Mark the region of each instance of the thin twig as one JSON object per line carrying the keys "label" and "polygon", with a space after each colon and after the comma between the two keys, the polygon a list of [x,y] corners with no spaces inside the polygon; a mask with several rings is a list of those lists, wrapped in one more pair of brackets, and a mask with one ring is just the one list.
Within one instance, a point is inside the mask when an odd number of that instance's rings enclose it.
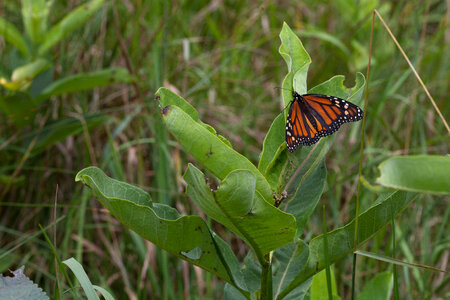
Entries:
{"label": "thin twig", "polygon": [[410,61],[406,54],[389,28],[382,17],[381,16],[375,8],[374,12],[380,20],[383,25],[390,36],[405,59],[415,76],[424,90],[427,96],[431,102],[434,108],[443,122],[446,128],[448,133],[450,134],[450,128],[444,117],[435,102],[421,78]]}
{"label": "thin twig", "polygon": [[[370,76],[370,69],[372,52],[373,38],[373,34],[375,17],[375,13],[374,11],[372,18],[371,32],[369,48],[369,53],[367,70],[366,77],[365,91],[364,104],[364,111],[362,123],[361,130],[361,139],[360,150],[359,165],[358,174],[357,195],[356,199],[355,220],[354,243],[354,252],[357,250],[358,238],[358,232],[359,210],[360,202],[361,184],[362,172],[363,156],[365,133],[365,128],[367,112],[368,92],[368,88]],[[355,286],[356,260],[356,256],[354,253],[353,257],[352,287],[352,300],[354,299],[355,295]]]}
{"label": "thin twig", "polygon": [[[53,217],[54,228],[53,229],[53,244],[55,248],[55,253],[56,251],[56,239],[57,219],[57,200],[59,187],[57,183],[56,187],[55,198],[54,202]],[[54,261],[55,259],[55,268],[56,282],[58,290],[59,299],[62,299],[60,282],[59,279],[59,266],[57,257],[55,256]]]}
{"label": "thin twig", "polygon": [[373,36],[374,23],[375,19],[375,15],[373,13],[372,22],[369,50],[368,64],[367,68],[365,89],[364,106],[364,110],[366,113],[363,114],[363,117],[361,131],[361,136],[360,153],[358,175],[357,195],[356,202],[355,221],[354,244],[354,251],[356,251],[358,238],[358,225],[360,197],[361,187],[362,168],[365,133],[365,128],[367,112],[368,92],[369,81],[370,77],[370,69],[372,52]]}

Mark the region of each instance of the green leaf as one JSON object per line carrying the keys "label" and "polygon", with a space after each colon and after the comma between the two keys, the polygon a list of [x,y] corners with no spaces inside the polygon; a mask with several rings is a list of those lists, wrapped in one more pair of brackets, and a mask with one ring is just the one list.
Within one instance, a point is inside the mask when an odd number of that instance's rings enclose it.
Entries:
{"label": "green leaf", "polygon": [[283,88],[287,90],[282,90],[283,97],[285,106],[289,104],[292,99],[292,90],[296,91],[300,94],[305,94],[307,90],[306,82],[308,69],[311,62],[311,58],[304,48],[300,40],[297,36],[286,23],[283,23],[283,27],[280,33],[281,45],[279,49],[279,52],[285,61],[288,67],[288,73],[283,82]]}
{"label": "green leaf", "polygon": [[62,262],[70,268],[80,283],[81,287],[82,287],[85,294],[88,299],[96,299],[100,300],[90,280],[81,264],[73,258],[70,258]]}
{"label": "green leaf", "polygon": [[239,292],[240,291],[233,286],[227,283],[226,282],[224,289],[224,295],[223,299],[226,300],[245,300],[249,298],[247,298]]}
{"label": "green leaf", "polygon": [[79,6],[66,16],[57,24],[50,29],[45,36],[41,45],[38,50],[38,55],[41,56],[45,54],[52,47],[65,37],[81,26],[85,25],[86,21],[102,6],[104,0],[93,0],[89,2]]}
{"label": "green leaf", "polygon": [[162,87],[155,93],[156,99],[160,101],[160,107],[164,108],[164,107],[172,105],[176,106],[180,108],[191,117],[194,121],[198,123],[204,127],[219,138],[223,142],[231,148],[233,147],[230,142],[224,137],[220,135],[217,135],[216,130],[211,126],[202,122],[198,117],[198,113],[192,105],[184,99],[178,95],[166,88]]}
{"label": "green leaf", "polygon": [[176,256],[215,274],[230,284],[245,288],[242,281],[237,259],[227,244],[211,231],[200,216],[182,216],[173,208],[164,204],[152,203],[150,195],[144,191],[129,184],[112,179],[105,175],[103,171],[95,167],[89,167],[80,171],[75,177],[75,181],[81,181],[91,188],[98,200],[122,223],[152,243]]}
{"label": "green leaf", "polygon": [[93,285],[93,288],[97,291],[102,294],[102,295],[105,299],[106,300],[115,300],[115,299],[110,292],[103,288],[99,286],[95,285]]}
{"label": "green leaf", "polygon": [[165,107],[170,105],[174,105],[179,107],[180,108],[191,117],[194,121],[199,122],[198,112],[196,110],[193,106],[184,99],[178,95],[166,88],[162,87],[161,86],[156,93],[157,97],[160,102],[161,107]]}
{"label": "green leaf", "polygon": [[[328,300],[329,298],[327,286],[327,281],[325,269],[313,276],[310,294],[311,294],[311,300]],[[331,267],[331,284],[332,296],[333,300],[337,300],[341,299],[337,293],[337,291],[334,273],[333,269]]]}
{"label": "green leaf", "polygon": [[180,107],[174,105],[170,105],[163,108],[163,119],[166,126],[172,134],[197,161],[203,165],[217,177],[222,180],[231,172],[235,170],[249,170],[256,177],[256,189],[270,205],[274,203],[270,186],[265,178],[249,160],[231,148],[212,132],[194,120]]}
{"label": "green leaf", "polygon": [[0,35],[4,37],[6,41],[6,42],[10,43],[16,47],[25,57],[29,58],[30,56],[29,50],[25,41],[25,40],[20,33],[16,27],[11,23],[2,18],[0,18]]}
{"label": "green leaf", "polygon": [[272,123],[266,136],[263,143],[263,148],[260,157],[258,168],[261,173],[265,174],[268,166],[274,158],[278,150],[282,147],[285,140],[285,136],[284,131],[285,133],[286,120],[283,114],[279,114]]}
{"label": "green leaf", "polygon": [[255,189],[256,183],[255,177],[249,170],[237,170],[230,172],[220,184],[220,188],[216,191],[212,192],[204,180],[204,174],[190,163],[183,178],[188,183],[187,193],[196,204],[209,216],[224,225],[237,234],[251,246],[257,255],[259,260],[263,261],[263,255],[277,248],[292,242],[295,235],[295,221],[292,216],[281,211],[265,201]]}
{"label": "green leaf", "polygon": [[265,177],[271,186],[272,190],[276,191],[278,197],[281,193],[281,189],[285,186],[286,175],[292,168],[292,162],[288,159],[287,148],[282,144],[278,149],[277,153],[275,154],[273,159],[267,167],[264,174]]}
{"label": "green leaf", "polygon": [[26,32],[34,44],[40,43],[43,37],[47,31],[47,21],[49,13],[49,3],[45,0],[22,0],[22,16]]}
{"label": "green leaf", "polygon": [[24,266],[15,271],[12,271],[13,277],[0,275],[0,299],[5,300],[27,299],[40,300],[47,300],[50,298],[40,288],[23,273],[24,267]]}
{"label": "green leaf", "polygon": [[[244,279],[247,286],[247,290],[252,294],[253,294],[251,299],[254,299],[254,293],[259,292],[261,285],[261,279],[262,273],[261,264],[258,263],[254,251],[249,251],[242,264],[241,268]],[[229,284],[227,283],[224,290],[224,299],[245,299],[242,297],[236,297],[238,290]]]}
{"label": "green leaf", "polygon": [[[289,284],[297,275],[300,270],[304,268],[307,262],[309,254],[309,249],[307,245],[304,241],[300,240],[299,241],[288,245],[278,249],[274,252],[274,257],[277,263],[274,266],[273,276],[274,274],[273,284],[274,298],[277,298],[278,294],[286,288]],[[312,280],[307,280],[295,288],[283,299],[293,300],[303,299],[311,284]]]}
{"label": "green leaf", "polygon": [[318,203],[322,194],[326,181],[326,176],[327,172],[324,159],[320,157],[316,160],[320,163],[316,166],[313,166],[301,172],[301,180],[293,198],[287,205],[287,209],[285,211],[292,214],[296,218],[297,230],[297,238],[303,234],[306,223],[310,217]]}
{"label": "green leaf", "polygon": [[347,88],[344,84],[345,76],[341,75],[337,75],[322,83],[314,87],[307,92],[309,93],[314,93],[330,95],[336,96],[347,100],[357,105],[361,106],[363,102],[364,89],[365,85],[365,78],[363,74],[359,72],[356,73],[355,85],[351,88]]}
{"label": "green leaf", "polygon": [[10,82],[8,82],[3,78],[0,79],[0,84],[6,88],[13,91],[20,90],[26,90],[30,86],[33,79],[39,74],[50,68],[51,65],[50,62],[44,59],[37,59],[37,60],[17,68],[13,71]]}
{"label": "green leaf", "polygon": [[371,280],[366,284],[363,290],[356,298],[358,300],[387,300],[391,299],[392,290],[393,284],[393,277],[392,273],[388,272],[384,272],[378,274]]}
{"label": "green leaf", "polygon": [[[397,215],[406,208],[406,206],[414,200],[417,196],[400,191],[387,195],[383,195],[379,197],[373,206],[359,216],[358,226],[358,242],[356,246],[359,247],[387,224]],[[297,286],[305,281],[318,272],[325,268],[324,244],[324,236],[320,235],[310,241],[309,248],[310,253],[307,265],[300,271],[292,282],[282,291],[277,299],[281,299]],[[341,259],[354,250],[354,219],[350,223],[340,228],[327,233],[329,259],[330,265]]]}
{"label": "green leaf", "polygon": [[134,80],[133,76],[124,68],[109,68],[98,71],[89,73],[82,73],[71,76],[69,76],[54,82],[45,88],[35,101],[39,103],[47,99],[52,96],[88,90],[121,82],[128,83]]}
{"label": "green leaf", "polygon": [[450,156],[426,155],[416,155],[414,156],[395,156],[386,160],[379,165],[380,175],[377,179],[377,183],[387,187],[403,190],[435,194],[450,195]]}
{"label": "green leaf", "polygon": [[27,64],[15,69],[13,72],[11,77],[11,81],[15,81],[30,80],[37,76],[39,74],[46,70],[51,66],[50,62],[45,59],[39,59]]}

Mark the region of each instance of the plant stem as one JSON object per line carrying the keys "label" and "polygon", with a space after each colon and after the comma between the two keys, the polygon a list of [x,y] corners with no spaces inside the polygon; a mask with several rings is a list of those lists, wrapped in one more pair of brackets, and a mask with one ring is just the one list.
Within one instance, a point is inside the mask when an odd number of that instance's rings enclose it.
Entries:
{"label": "plant stem", "polygon": [[262,265],[261,287],[261,294],[260,299],[263,300],[272,300],[273,298],[272,283],[272,258],[273,252],[270,252],[264,256],[265,261]]}
{"label": "plant stem", "polygon": [[330,264],[329,259],[328,246],[327,231],[326,222],[325,205],[323,205],[323,231],[324,241],[323,246],[324,244],[324,250],[326,270],[326,276],[328,295],[328,299],[331,300],[333,299],[332,292],[333,294],[332,287],[331,279]]}

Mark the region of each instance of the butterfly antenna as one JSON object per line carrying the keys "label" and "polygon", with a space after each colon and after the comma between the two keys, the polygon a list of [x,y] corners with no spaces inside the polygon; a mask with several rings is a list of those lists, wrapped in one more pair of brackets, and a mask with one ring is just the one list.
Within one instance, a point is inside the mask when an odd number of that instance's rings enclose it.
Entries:
{"label": "butterfly antenna", "polygon": [[[290,101],[279,113],[277,116],[285,111],[287,107],[288,108],[289,107],[292,101]],[[282,87],[274,87],[275,89],[286,90],[291,92],[293,91]]]}
{"label": "butterfly antenna", "polygon": [[282,87],[273,87],[276,89],[281,89],[285,90],[290,91],[292,92],[293,91]]}

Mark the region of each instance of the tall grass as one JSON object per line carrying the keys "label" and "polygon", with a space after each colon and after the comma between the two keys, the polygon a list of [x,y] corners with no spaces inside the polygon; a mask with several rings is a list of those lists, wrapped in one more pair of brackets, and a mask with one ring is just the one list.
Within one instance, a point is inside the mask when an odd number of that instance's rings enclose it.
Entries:
{"label": "tall grass", "polygon": [[[308,82],[311,87],[337,74],[345,74],[347,86],[353,85],[355,71],[365,72],[368,55],[371,9],[378,9],[413,62],[444,115],[449,117],[450,37],[448,5],[443,1],[330,1],[326,3],[314,1],[265,1],[249,3],[245,1],[109,1],[96,16],[50,54],[57,66],[53,73],[57,77],[114,66],[127,67],[137,78],[136,85],[121,85],[52,98],[47,104],[50,108],[49,121],[96,112],[107,114],[113,120],[102,127],[66,139],[25,160],[14,184],[0,203],[0,273],[25,265],[26,273],[51,296],[56,287],[54,257],[39,229],[39,223],[49,232],[56,230],[56,252],[61,259],[75,257],[83,266],[93,283],[109,289],[116,298],[163,299],[216,299],[222,296],[223,283],[211,275],[186,264],[158,249],[121,225],[73,181],[76,172],[87,165],[98,164],[114,177],[135,183],[150,192],[154,200],[173,205],[181,212],[202,214],[183,193],[184,185],[181,176],[190,157],[170,138],[159,118],[159,109],[153,100],[155,89],[163,85],[179,92],[198,108],[201,120],[212,125],[240,151],[256,163],[265,134],[272,120],[281,110],[278,90],[286,70],[278,51],[278,33],[284,21],[297,31],[312,58]],[[380,23],[376,23],[367,115],[367,126],[362,174],[369,184],[374,184],[379,162],[394,154],[449,153],[449,139],[444,127],[411,72]],[[450,210],[448,199],[425,195],[395,221],[395,258],[448,269],[448,230]],[[327,158],[328,180],[322,203],[327,208],[327,229],[341,226],[354,215],[359,145],[359,126],[343,126]],[[439,298],[448,297],[448,276],[433,272],[397,267],[400,299]],[[0,177],[12,174],[26,151],[24,139],[30,128],[17,128],[3,115],[0,122]],[[356,292],[376,274],[393,268],[389,264],[360,257],[357,265]],[[347,300],[351,292],[351,256],[334,266],[339,295]],[[365,246],[368,251],[392,255],[392,228],[386,228]],[[0,1],[0,16],[21,27],[20,2]],[[18,55],[0,38],[0,75],[4,75]],[[231,246],[242,259],[248,250],[212,220],[211,224]],[[79,1],[54,1],[53,6],[53,23],[67,14]],[[307,228],[307,238],[322,232],[321,212],[317,210]],[[368,183],[361,190],[361,210],[367,208],[373,200]],[[52,228],[53,208],[59,221]],[[69,286],[60,277],[64,292]],[[53,204],[57,189],[57,206]]]}

